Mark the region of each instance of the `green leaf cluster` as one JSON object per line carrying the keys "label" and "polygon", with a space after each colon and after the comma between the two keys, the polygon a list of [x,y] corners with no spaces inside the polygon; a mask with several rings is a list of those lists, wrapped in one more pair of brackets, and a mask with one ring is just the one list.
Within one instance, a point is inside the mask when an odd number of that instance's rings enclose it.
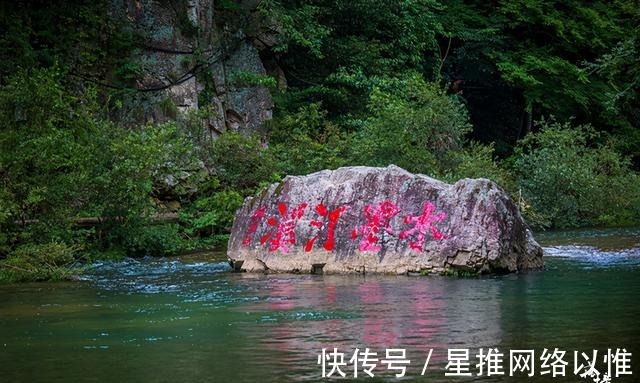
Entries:
{"label": "green leaf cluster", "polygon": [[522,197],[535,213],[538,224],[559,228],[587,226],[616,226],[637,224],[640,211],[640,177],[630,169],[630,163],[612,148],[606,137],[598,133],[590,126],[573,126],[569,123],[542,120],[538,132],[529,135],[521,141],[513,158],[513,166]]}

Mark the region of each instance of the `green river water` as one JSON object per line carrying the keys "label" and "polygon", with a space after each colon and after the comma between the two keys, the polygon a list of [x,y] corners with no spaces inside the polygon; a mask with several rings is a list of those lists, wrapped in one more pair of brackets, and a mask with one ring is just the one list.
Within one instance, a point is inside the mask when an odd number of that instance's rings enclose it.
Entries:
{"label": "green river water", "polygon": [[[590,382],[594,380],[574,375],[574,350],[591,354],[598,349],[596,368],[607,371],[603,358],[608,349],[625,348],[630,354],[631,374],[610,379],[623,382],[640,381],[640,229],[549,233],[536,236],[545,249],[546,271],[478,278],[384,276],[268,275],[231,273],[222,253],[162,259],[155,258],[95,263],[79,282],[0,285],[0,382],[261,382],[330,381],[336,378],[323,378],[318,356],[324,348],[344,352],[347,363],[356,348],[369,348],[384,360],[386,348],[404,348],[410,361],[404,378],[397,378],[381,364],[374,369],[375,379],[359,371],[359,381],[397,381],[452,382],[475,381]],[[495,347],[506,354],[503,365],[507,376],[477,376],[476,357],[479,348]],[[566,350],[566,378],[539,375],[539,357],[544,348]],[[509,378],[508,350],[533,349],[537,360],[532,379],[521,373]],[[470,348],[471,378],[445,377],[448,349]],[[429,351],[433,350],[425,375],[420,375]],[[353,380],[352,363],[340,368]]]}

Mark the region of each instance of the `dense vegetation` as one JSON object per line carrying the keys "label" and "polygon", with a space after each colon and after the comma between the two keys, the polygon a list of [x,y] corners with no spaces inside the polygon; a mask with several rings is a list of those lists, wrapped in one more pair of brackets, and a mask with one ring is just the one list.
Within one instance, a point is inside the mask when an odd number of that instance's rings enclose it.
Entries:
{"label": "dense vegetation", "polygon": [[[513,195],[531,224],[539,228],[640,225],[640,98],[640,12],[634,0],[603,2],[513,0],[506,2],[407,0],[394,2],[371,0],[263,0],[257,10],[280,23],[279,43],[268,52],[288,77],[287,89],[275,89],[276,80],[253,78],[248,81],[269,86],[276,101],[275,117],[266,128],[266,138],[227,133],[215,140],[202,140],[201,129],[210,112],[206,107],[168,123],[132,126],[119,110],[135,93],[131,86],[141,68],[133,59],[138,37],[126,27],[126,20],[109,20],[105,1],[65,4],[22,1],[0,4],[0,258],[0,280],[18,281],[68,278],[68,267],[98,257],[165,255],[223,243],[234,213],[245,197],[287,174],[299,174],[346,165],[398,166],[453,182],[462,177],[491,177]],[[180,203],[178,216],[159,199],[167,194]],[[222,1],[225,12],[243,12],[243,8]],[[82,225],[85,217],[100,217],[100,225]]]}

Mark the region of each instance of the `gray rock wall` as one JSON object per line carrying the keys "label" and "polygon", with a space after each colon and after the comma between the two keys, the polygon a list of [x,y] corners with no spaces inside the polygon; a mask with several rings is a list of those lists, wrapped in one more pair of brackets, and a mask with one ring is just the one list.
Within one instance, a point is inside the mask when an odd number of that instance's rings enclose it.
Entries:
{"label": "gray rock wall", "polygon": [[[265,121],[271,118],[273,103],[268,89],[263,86],[249,86],[233,83],[234,74],[242,72],[265,76],[266,71],[259,54],[259,49],[268,49],[275,41],[274,37],[262,32],[260,18],[254,10],[258,3],[251,1],[238,2],[243,11],[236,12],[215,6],[214,0],[180,0],[176,1],[128,0],[112,0],[110,17],[128,21],[137,39],[141,40],[140,48],[133,52],[134,58],[142,69],[133,86],[141,91],[130,99],[123,116],[135,116],[133,123],[147,122],[157,123],[183,116],[186,112],[200,108],[210,108],[212,113],[204,134],[214,137],[228,130],[239,131],[247,134],[259,131]],[[206,93],[206,100],[201,96]]]}

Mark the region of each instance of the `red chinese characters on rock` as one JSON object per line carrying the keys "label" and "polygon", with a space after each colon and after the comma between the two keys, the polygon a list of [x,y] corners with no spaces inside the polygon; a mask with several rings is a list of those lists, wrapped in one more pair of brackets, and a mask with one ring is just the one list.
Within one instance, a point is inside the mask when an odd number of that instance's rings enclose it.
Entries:
{"label": "red chinese characters on rock", "polygon": [[[357,240],[360,235],[358,250],[365,252],[378,252],[382,247],[380,243],[381,235],[385,232],[392,236],[396,236],[391,225],[391,220],[400,213],[400,209],[393,203],[389,201],[383,201],[378,203],[365,205],[364,210],[365,223],[352,230],[350,239]],[[280,202],[278,206],[278,215],[267,218],[267,224],[275,228],[260,237],[260,246],[268,242],[269,251],[280,251],[286,254],[296,242],[295,231],[296,224],[304,215],[308,206],[306,202],[300,204],[290,211],[285,203]],[[409,245],[411,249],[418,252],[422,251],[427,232],[436,240],[442,240],[447,238],[434,224],[446,218],[446,213],[442,212],[435,214],[436,206],[430,202],[424,202],[422,214],[418,216],[407,215],[402,222],[406,223],[414,226],[397,234],[397,238],[405,239],[415,235],[415,240],[410,241]],[[313,209],[319,217],[310,221],[308,225],[317,228],[316,234],[305,242],[304,252],[310,252],[321,233],[326,232],[326,238],[322,246],[326,251],[333,251],[335,243],[335,232],[341,215],[351,207],[344,205],[330,211],[324,204],[319,203]],[[267,207],[259,207],[251,216],[248,229],[242,245],[246,246],[251,243],[260,223],[264,218]]]}
{"label": "red chinese characters on rock", "polygon": [[329,212],[321,202],[313,209],[324,219],[320,220],[313,220],[310,222],[310,226],[317,227],[319,230],[317,234],[306,243],[305,250],[307,252],[311,251],[315,242],[319,236],[321,231],[325,225],[325,221],[328,220],[326,224],[327,232],[327,238],[323,245],[324,248],[328,251],[332,251],[334,247],[335,237],[335,229],[341,214],[349,208],[348,206],[342,206],[334,210]]}
{"label": "red chinese characters on rock", "polygon": [[393,231],[390,225],[390,221],[394,216],[398,214],[399,210],[396,205],[388,201],[384,201],[377,204],[365,205],[365,218],[367,222],[363,225],[358,227],[352,231],[351,235],[352,239],[356,239],[359,231],[361,235],[359,246],[359,251],[379,251],[382,247],[378,245],[379,239],[378,235],[382,229],[393,236]]}
{"label": "red chinese characters on rock", "polygon": [[446,238],[435,226],[434,223],[442,220],[446,217],[446,213],[441,212],[436,215],[432,215],[436,209],[434,204],[430,202],[426,202],[423,207],[423,214],[415,217],[410,215],[405,217],[404,223],[408,224],[413,223],[414,225],[412,228],[404,231],[399,234],[399,239],[404,239],[418,231],[417,240],[409,242],[410,248],[418,252],[422,252],[424,242],[427,230],[429,230],[434,239],[439,240]]}
{"label": "red chinese characters on rock", "polygon": [[247,233],[242,243],[245,246],[250,244],[253,238],[253,235],[256,231],[260,222],[264,216],[266,208],[262,207],[255,210],[251,217]]}
{"label": "red chinese characters on rock", "polygon": [[269,250],[274,251],[279,250],[284,253],[288,253],[290,245],[295,245],[295,226],[298,220],[302,218],[307,207],[307,203],[302,203],[288,213],[286,204],[282,203],[279,203],[278,208],[280,216],[278,220],[276,217],[270,217],[267,222],[270,226],[275,226],[275,233],[272,231],[262,236],[260,240],[261,245],[267,242],[273,236],[269,244]]}

